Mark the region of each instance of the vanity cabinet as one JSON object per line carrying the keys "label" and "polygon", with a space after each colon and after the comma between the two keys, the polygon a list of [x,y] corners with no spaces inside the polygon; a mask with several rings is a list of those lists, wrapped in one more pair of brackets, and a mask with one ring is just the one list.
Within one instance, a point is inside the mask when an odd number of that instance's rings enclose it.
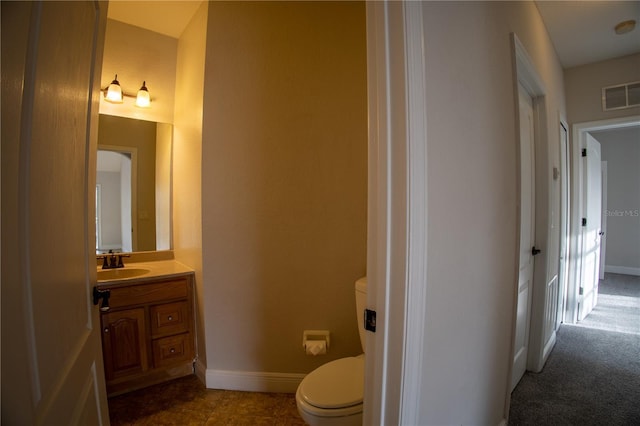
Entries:
{"label": "vanity cabinet", "polygon": [[195,351],[193,307],[193,274],[169,278],[138,279],[130,282],[118,282],[105,285],[98,285],[99,290],[109,289],[111,293],[109,300],[109,310],[101,313],[101,326],[104,364],[108,395],[112,396],[193,373],[193,363]]}

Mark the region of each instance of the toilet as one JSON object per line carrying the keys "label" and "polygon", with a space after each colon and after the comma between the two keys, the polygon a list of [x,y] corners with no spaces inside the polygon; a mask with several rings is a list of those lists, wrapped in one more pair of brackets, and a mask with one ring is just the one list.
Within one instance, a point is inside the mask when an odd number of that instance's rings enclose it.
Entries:
{"label": "toilet", "polygon": [[[358,356],[343,358],[329,362],[310,372],[302,381],[298,387],[296,394],[296,400],[298,411],[305,422],[311,426],[337,426],[362,425],[364,381],[364,353]],[[365,346],[364,313],[366,299],[367,277],[356,280],[355,287],[356,307],[360,340],[363,351]]]}

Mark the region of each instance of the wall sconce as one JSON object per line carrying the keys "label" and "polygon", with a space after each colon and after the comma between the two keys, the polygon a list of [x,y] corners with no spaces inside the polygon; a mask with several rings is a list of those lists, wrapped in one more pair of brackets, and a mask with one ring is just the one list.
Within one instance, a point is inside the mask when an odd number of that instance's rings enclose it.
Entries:
{"label": "wall sconce", "polygon": [[117,73],[114,79],[108,87],[105,94],[105,100],[114,103],[123,103],[123,95],[121,87],[117,79]]}
{"label": "wall sconce", "polygon": [[143,83],[142,87],[138,91],[135,104],[139,107],[149,107],[150,105],[150,95],[146,86],[146,81],[143,81]]}
{"label": "wall sconce", "polygon": [[117,81],[117,73],[114,79],[105,91],[104,96],[105,101],[112,103],[124,103],[124,97],[136,98],[135,105],[139,107],[146,108],[150,106],[151,101],[149,92],[146,86],[146,81],[143,81],[142,87],[138,90],[137,96],[129,95],[123,92],[118,80]]}

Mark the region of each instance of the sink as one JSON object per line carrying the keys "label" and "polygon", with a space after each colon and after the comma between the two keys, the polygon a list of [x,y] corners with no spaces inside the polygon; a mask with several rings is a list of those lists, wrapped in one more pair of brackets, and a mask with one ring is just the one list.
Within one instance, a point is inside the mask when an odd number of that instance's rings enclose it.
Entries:
{"label": "sink", "polygon": [[125,279],[129,279],[139,277],[144,275],[150,272],[150,269],[136,268],[121,268],[117,269],[98,270],[97,275],[97,281],[107,281]]}

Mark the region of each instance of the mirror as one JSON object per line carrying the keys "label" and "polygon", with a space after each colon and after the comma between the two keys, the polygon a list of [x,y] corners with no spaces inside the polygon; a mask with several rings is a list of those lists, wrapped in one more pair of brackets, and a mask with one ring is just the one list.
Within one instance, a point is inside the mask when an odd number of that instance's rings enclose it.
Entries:
{"label": "mirror", "polygon": [[130,252],[167,250],[171,248],[171,236],[170,225],[172,126],[167,124],[100,114],[98,129],[98,146],[96,184],[96,254],[112,251],[117,252]]}

